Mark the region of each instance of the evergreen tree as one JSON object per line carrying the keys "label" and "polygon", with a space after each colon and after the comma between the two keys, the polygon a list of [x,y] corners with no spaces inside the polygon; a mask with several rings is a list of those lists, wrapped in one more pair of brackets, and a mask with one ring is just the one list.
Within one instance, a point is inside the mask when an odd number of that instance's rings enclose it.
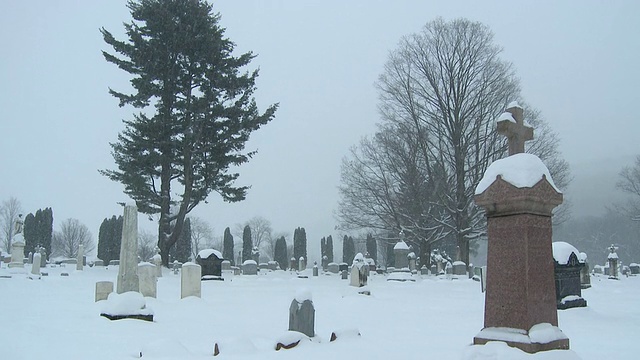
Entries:
{"label": "evergreen tree", "polygon": [[284,236],[277,239],[275,244],[274,251],[274,259],[280,266],[281,270],[286,270],[288,267],[288,263],[287,246],[286,241]]}
{"label": "evergreen tree", "polygon": [[172,258],[182,263],[188,262],[191,252],[191,223],[189,218],[187,218],[182,229],[182,232],[175,245],[175,252]]}
{"label": "evergreen tree", "polygon": [[377,243],[375,238],[373,238],[372,234],[368,234],[367,236],[366,243],[366,250],[369,254],[372,259],[377,263]]}
{"label": "evergreen tree", "polygon": [[38,226],[35,216],[31,213],[28,213],[24,219],[23,230],[23,234],[25,242],[24,253],[26,255],[30,253],[34,253],[35,245],[36,247]]}
{"label": "evergreen tree", "polygon": [[119,134],[117,142],[111,144],[117,170],[101,170],[102,174],[124,185],[126,194],[135,200],[140,212],[148,214],[159,214],[158,242],[164,264],[168,265],[168,253],[182,232],[186,215],[213,192],[219,193],[224,201],[235,202],[244,200],[248,186],[234,186],[239,174],[230,172],[230,168],[246,163],[255,152],[243,151],[251,133],[273,119],[277,105],[271,106],[260,115],[253,95],[258,71],[248,72],[241,71],[255,56],[250,52],[233,57],[235,44],[223,36],[225,30],[219,26],[220,14],[213,14],[212,6],[203,0],[131,0],[127,5],[134,20],[124,25],[128,39],[124,41],[117,40],[107,29],[101,29],[104,41],[112,48],[113,52],[103,52],[105,59],[131,75],[132,94],[126,94],[110,89],[110,94],[117,98],[120,106],[130,105],[141,111],[125,122],[125,129]]}
{"label": "evergreen tree", "polygon": [[98,238],[98,252],[97,257],[103,261],[107,265],[112,260],[118,260],[119,258],[122,235],[123,217],[114,215],[110,218],[105,218],[100,226]]}
{"label": "evergreen tree", "polygon": [[348,264],[352,263],[355,256],[355,245],[352,237],[345,235],[343,239],[343,262]]}
{"label": "evergreen tree", "polygon": [[235,264],[234,247],[234,240],[229,227],[227,227],[224,232],[223,241],[223,258],[230,261],[233,266]]}
{"label": "evergreen tree", "polygon": [[333,240],[331,235],[330,234],[327,238],[326,247],[326,254],[328,257],[329,264],[330,263],[334,262],[334,255],[333,244]]}
{"label": "evergreen tree", "polygon": [[321,239],[321,260],[326,254],[326,239],[327,238],[323,237]]}
{"label": "evergreen tree", "polygon": [[300,257],[303,257],[306,264],[308,260],[307,255],[307,245],[306,232],[304,228],[300,227],[294,230],[293,256],[295,259],[295,266],[296,270],[304,270],[302,269],[298,269]]}
{"label": "evergreen tree", "polygon": [[243,242],[242,257],[242,261],[243,263],[248,260],[252,260],[252,251],[253,247],[251,233],[251,229],[249,225],[244,226],[243,235]]}
{"label": "evergreen tree", "polygon": [[[46,254],[50,255],[52,252],[53,226],[53,212],[51,207],[49,207],[44,209],[41,213],[41,220],[38,220],[39,226],[39,239],[38,241],[39,245],[45,248]],[[36,218],[38,218],[38,213],[36,213]]]}

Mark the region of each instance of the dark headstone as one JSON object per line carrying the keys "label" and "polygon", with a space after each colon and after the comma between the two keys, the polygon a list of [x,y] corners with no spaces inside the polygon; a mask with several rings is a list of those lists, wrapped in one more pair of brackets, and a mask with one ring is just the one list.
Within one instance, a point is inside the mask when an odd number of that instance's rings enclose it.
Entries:
{"label": "dark headstone", "polygon": [[206,249],[199,252],[196,258],[196,263],[201,266],[201,276],[204,277],[216,276],[218,277],[222,276],[222,263],[224,260],[221,253],[213,249]]}
{"label": "dark headstone", "polygon": [[584,263],[579,262],[576,254],[572,252],[565,264],[561,259],[561,263],[554,261],[554,269],[556,293],[556,301],[558,309],[566,309],[576,307],[583,307],[587,306],[587,302],[581,296],[581,272],[584,267]]}
{"label": "dark headstone", "polygon": [[311,300],[305,300],[301,303],[294,299],[290,305],[289,316],[289,331],[298,331],[310,337],[314,337],[315,333],[314,326],[315,328],[315,309]]}

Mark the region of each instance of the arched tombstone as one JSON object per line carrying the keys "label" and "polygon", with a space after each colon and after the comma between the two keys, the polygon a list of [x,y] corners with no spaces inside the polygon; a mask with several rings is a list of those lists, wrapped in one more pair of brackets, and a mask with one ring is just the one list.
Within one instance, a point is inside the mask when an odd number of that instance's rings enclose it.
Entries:
{"label": "arched tombstone", "polygon": [[578,255],[580,254],[578,250],[570,244],[563,242],[553,242],[552,246],[554,262],[554,273],[556,292],[556,303],[558,309],[566,309],[576,307],[583,307],[587,306],[587,301],[581,297],[581,272],[586,265],[578,259]]}

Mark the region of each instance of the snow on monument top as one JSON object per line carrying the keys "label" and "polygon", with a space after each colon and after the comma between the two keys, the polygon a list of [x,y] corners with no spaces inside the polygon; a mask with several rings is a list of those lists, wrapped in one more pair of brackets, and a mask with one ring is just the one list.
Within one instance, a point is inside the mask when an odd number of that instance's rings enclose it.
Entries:
{"label": "snow on monument top", "polygon": [[544,175],[549,183],[557,192],[561,193],[554,183],[548,169],[537,156],[525,153],[518,153],[510,156],[506,158],[494,161],[487,169],[482,179],[476,188],[475,193],[477,195],[482,193],[496,180],[497,176],[501,176],[503,180],[518,188],[532,187],[541,180]]}
{"label": "snow on monument top", "polygon": [[221,254],[218,250],[212,249],[202,249],[198,254],[198,255],[201,259],[205,259],[209,257],[213,254],[215,254],[219,259],[223,259],[222,252]]}
{"label": "snow on monument top", "polygon": [[560,241],[558,242],[552,242],[552,250],[554,259],[558,264],[562,265],[566,265],[568,264],[571,253],[574,253],[580,262],[585,262],[581,258],[580,253],[574,246],[570,244],[565,242]]}
{"label": "snow on monument top", "polygon": [[394,247],[394,250],[409,250],[409,246],[404,241],[400,241],[396,243]]}

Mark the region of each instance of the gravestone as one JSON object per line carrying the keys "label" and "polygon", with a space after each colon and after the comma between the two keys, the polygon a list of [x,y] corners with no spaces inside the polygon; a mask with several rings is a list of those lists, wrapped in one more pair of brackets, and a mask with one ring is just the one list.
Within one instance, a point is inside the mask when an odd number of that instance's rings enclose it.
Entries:
{"label": "gravestone", "polygon": [[104,265],[104,261],[100,259],[96,259],[95,261],[94,259],[94,266],[99,266],[103,267]]}
{"label": "gravestone", "polygon": [[[558,322],[555,295],[554,267],[551,242],[552,236],[552,210],[563,202],[563,195],[556,188],[548,170],[538,157],[524,153],[524,141],[533,139],[533,129],[524,124],[523,109],[516,103],[511,103],[507,111],[498,118],[497,131],[508,138],[509,156],[493,162],[487,169],[475,192],[475,203],[484,209],[487,222],[488,250],[487,259],[487,280],[485,298],[484,327],[474,339],[474,344],[485,344],[490,341],[503,341],[528,353],[556,349],[569,349],[569,340],[557,326]],[[552,324],[551,335],[536,342],[529,336],[543,323]],[[519,336],[514,337],[514,330]]]}
{"label": "gravestone", "polygon": [[586,289],[591,287],[590,274],[590,269],[586,253],[582,252],[581,254],[580,252],[579,258],[580,262],[584,263],[584,267],[581,269],[580,278],[581,289]]}
{"label": "gravestone", "polygon": [[33,275],[40,276],[40,269],[41,261],[40,256],[42,256],[38,253],[33,254],[31,274]]}
{"label": "gravestone", "polygon": [[322,268],[323,272],[327,272],[328,270],[329,259],[327,255],[323,255],[322,258]]}
{"label": "gravestone", "polygon": [[33,253],[31,252],[29,252],[28,257],[28,264],[32,264],[33,262]]}
{"label": "gravestone", "polygon": [[423,265],[420,270],[420,274],[423,275],[427,275],[429,274],[429,270],[428,269],[426,266],[427,265]]}
{"label": "gravestone", "polygon": [[109,262],[109,266],[119,266],[120,264],[120,260],[110,260]]}
{"label": "gravestone", "polygon": [[138,265],[139,290],[142,295],[147,297],[157,298],[157,283],[156,266],[148,262],[143,262]]}
{"label": "gravestone", "polygon": [[312,275],[314,276],[318,276],[319,271],[317,270],[319,270],[317,264],[317,262],[314,262],[313,271]]}
{"label": "gravestone", "polygon": [[298,331],[310,337],[315,337],[315,311],[310,292],[301,289],[296,295],[296,297],[292,300],[289,311],[289,331]]}
{"label": "gravestone", "polygon": [[202,278],[204,279],[210,277],[218,277],[218,278],[222,276],[222,263],[224,260],[222,253],[214,249],[204,249],[199,252],[196,257],[196,263],[201,266],[202,270]]}
{"label": "gravestone", "polygon": [[279,269],[277,261],[275,261],[271,260],[273,261],[268,261],[267,266],[268,269],[272,271],[275,271]]}
{"label": "gravestone", "polygon": [[257,275],[257,263],[253,260],[246,260],[242,265],[242,274],[245,275]]}
{"label": "gravestone", "polygon": [[113,282],[109,281],[100,281],[96,283],[95,296],[95,302],[97,302],[103,300],[107,300],[109,294],[113,292]]}
{"label": "gravestone", "polygon": [[348,278],[348,272],[346,269],[341,271],[341,279],[343,280],[347,280]]}
{"label": "gravestone", "polygon": [[162,277],[162,259],[160,253],[160,249],[157,245],[154,249],[155,253],[153,257],[151,258],[152,262],[156,267],[156,275],[158,278]]}
{"label": "gravestone", "polygon": [[289,269],[291,270],[295,270],[297,266],[297,263],[295,257],[292,257],[290,260],[290,265]]}
{"label": "gravestone", "polygon": [[640,264],[636,263],[630,263],[629,266],[631,274],[632,275],[636,275],[640,274]]}
{"label": "gravestone", "polygon": [[367,277],[366,268],[367,266],[361,253],[355,255],[351,269],[351,276],[350,285],[356,287],[363,287],[367,285]]}
{"label": "gravestone", "polygon": [[333,262],[327,265],[328,272],[336,274],[339,273],[339,266],[337,263]]}
{"label": "gravestone", "polygon": [[299,259],[298,266],[298,270],[301,271],[305,270],[306,268],[306,263],[305,258],[301,256]]}
{"label": "gravestone", "polygon": [[452,265],[452,271],[453,275],[465,275],[467,274],[467,270],[466,263],[465,263],[461,261],[455,261]]}
{"label": "gravestone", "polygon": [[553,242],[552,246],[554,262],[554,270],[556,293],[556,301],[558,309],[566,309],[576,307],[583,307],[587,306],[587,302],[581,297],[581,272],[584,267],[584,263],[580,262],[577,255],[580,254],[576,248],[565,242]]}
{"label": "gravestone", "polygon": [[610,279],[618,279],[618,256],[616,252],[616,250],[619,248],[612,244],[609,249],[610,252],[607,257],[609,270],[608,274]]}
{"label": "gravestone", "polygon": [[81,271],[83,270],[84,262],[84,247],[81,243],[78,247],[77,259],[76,268],[77,271]]}
{"label": "gravestone", "polygon": [[231,262],[228,260],[223,260],[221,263],[221,271],[231,271]]}
{"label": "gravestone", "polygon": [[339,270],[340,272],[344,271],[348,271],[348,264],[343,262],[339,264]]}
{"label": "gravestone", "polygon": [[188,262],[182,265],[181,272],[181,299],[191,296],[201,297],[201,266],[190,262]]}
{"label": "gravestone", "polygon": [[47,255],[46,250],[44,247],[40,247],[38,251],[41,255],[41,268],[45,268],[47,263]]}
{"label": "gravestone", "polygon": [[408,255],[410,251],[409,247],[404,240],[404,232],[401,230],[399,239],[397,243],[395,244],[393,249],[395,261],[395,268],[401,270],[405,268],[409,269],[408,268],[409,264],[408,259]]}
{"label": "gravestone", "polygon": [[118,278],[117,279],[117,293],[120,294],[131,291],[139,292],[139,281],[137,272],[138,268],[137,249],[138,227],[137,223],[138,217],[138,212],[135,204],[130,204],[124,206],[122,237],[120,250]]}
{"label": "gravestone", "polygon": [[24,269],[24,252],[25,242],[24,237],[22,233],[16,233],[12,241],[11,248],[12,246],[11,253],[11,263],[7,266],[11,269],[15,269],[11,272],[22,272],[22,269]]}
{"label": "gravestone", "polygon": [[408,261],[408,266],[410,271],[413,272],[417,271],[416,264],[416,256],[415,252],[411,252],[407,255]]}
{"label": "gravestone", "polygon": [[432,275],[437,275],[438,273],[437,265],[433,264],[432,266],[431,264],[430,271]]}

